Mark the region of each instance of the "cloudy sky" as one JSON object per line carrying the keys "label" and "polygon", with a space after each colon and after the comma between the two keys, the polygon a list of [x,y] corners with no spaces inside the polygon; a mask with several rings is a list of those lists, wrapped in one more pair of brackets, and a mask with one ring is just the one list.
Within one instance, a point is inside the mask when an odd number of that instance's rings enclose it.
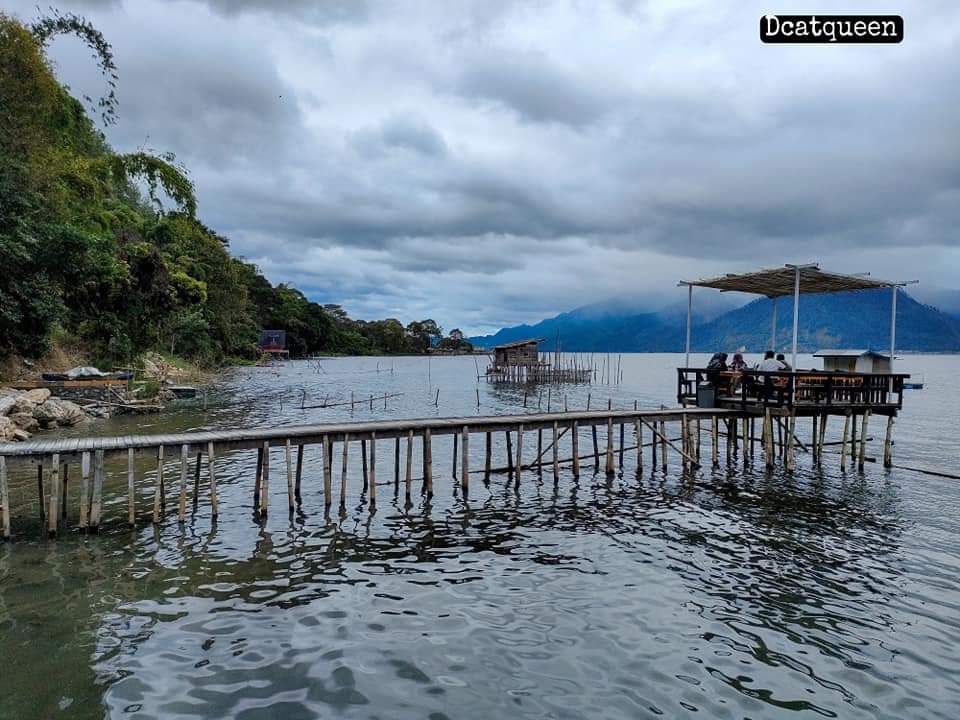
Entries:
{"label": "cloudy sky", "polygon": [[[145,147],[177,153],[197,185],[201,218],[230,239],[234,252],[256,262],[273,282],[292,282],[317,301],[342,303],[354,317],[435,318],[442,326],[476,332],[540,318],[590,302],[628,296],[644,309],[683,300],[677,279],[789,262],[817,261],[829,269],[920,281],[927,293],[960,286],[960,6],[953,0],[902,3],[906,40],[900,45],[770,46],[758,42],[759,16],[792,8],[739,0],[442,0],[284,0],[60,0],[58,7],[87,14],[114,45],[119,71],[120,119],[107,135],[119,151]],[[75,41],[60,38],[51,49],[60,77],[77,91],[97,95],[103,84],[87,51]],[[0,0],[3,9],[26,19],[36,16],[36,0]],[[851,0],[817,5],[819,11],[876,10],[877,6]]]}

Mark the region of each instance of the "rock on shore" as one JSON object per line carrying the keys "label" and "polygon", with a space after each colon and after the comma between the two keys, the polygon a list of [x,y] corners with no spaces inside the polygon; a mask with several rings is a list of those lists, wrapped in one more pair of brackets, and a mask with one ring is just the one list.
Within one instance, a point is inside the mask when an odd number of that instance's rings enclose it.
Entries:
{"label": "rock on shore", "polygon": [[0,441],[22,441],[30,438],[36,430],[75,425],[89,417],[83,408],[69,400],[53,397],[48,389],[36,389],[25,392],[7,389],[0,389]]}

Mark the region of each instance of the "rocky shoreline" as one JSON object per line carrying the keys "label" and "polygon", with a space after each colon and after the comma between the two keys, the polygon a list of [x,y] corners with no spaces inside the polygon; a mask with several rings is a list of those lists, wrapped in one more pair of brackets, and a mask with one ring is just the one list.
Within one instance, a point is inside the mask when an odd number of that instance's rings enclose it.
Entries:
{"label": "rocky shoreline", "polygon": [[24,391],[0,388],[0,441],[27,441],[35,432],[76,425],[93,416],[78,404],[68,400],[52,396],[51,391],[43,388]]}

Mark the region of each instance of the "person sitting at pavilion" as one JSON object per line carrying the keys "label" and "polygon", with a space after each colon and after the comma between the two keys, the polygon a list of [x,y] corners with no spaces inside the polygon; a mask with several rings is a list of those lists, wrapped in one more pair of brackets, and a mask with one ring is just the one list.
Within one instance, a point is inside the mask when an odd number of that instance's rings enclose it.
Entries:
{"label": "person sitting at pavilion", "polygon": [[757,366],[757,370],[768,372],[775,372],[783,369],[779,361],[775,358],[775,354],[773,350],[769,350],[764,353],[764,358]]}
{"label": "person sitting at pavilion", "polygon": [[711,358],[706,367],[706,378],[712,385],[717,386],[720,379],[721,373],[727,371],[727,354],[723,352],[716,352]]}
{"label": "person sitting at pavilion", "polygon": [[736,352],[734,355],[729,367],[730,371],[741,372],[747,369],[747,364],[741,352]]}
{"label": "person sitting at pavilion", "polygon": [[790,364],[786,361],[784,353],[776,354],[776,361],[779,363],[780,367],[779,369],[786,371],[792,371],[793,369]]}

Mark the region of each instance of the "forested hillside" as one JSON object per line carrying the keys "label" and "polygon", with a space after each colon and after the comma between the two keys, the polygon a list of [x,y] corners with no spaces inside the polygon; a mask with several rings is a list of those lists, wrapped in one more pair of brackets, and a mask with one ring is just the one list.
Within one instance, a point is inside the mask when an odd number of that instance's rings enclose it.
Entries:
{"label": "forested hillside", "polygon": [[[146,350],[159,350],[206,364],[254,356],[260,328],[286,329],[289,347],[295,356],[316,352],[421,352],[437,341],[441,330],[430,320],[403,326],[397,319],[374,322],[353,321],[337,306],[320,306],[289,285],[273,286],[253,265],[231,255],[228,240],[200,222],[192,181],[171,155],[147,153],[120,154],[111,150],[97,124],[110,125],[120,108],[114,90],[116,75],[110,46],[95,28],[78,16],[55,14],[30,26],[0,13],[0,359],[13,355],[34,358],[43,355],[55,339],[68,338],[86,348],[91,358],[106,365],[129,363]],[[77,100],[56,80],[44,50],[47,44],[59,34],[75,34],[93,50],[103,72],[107,90],[100,100]],[[100,116],[92,121],[88,108]]]}

